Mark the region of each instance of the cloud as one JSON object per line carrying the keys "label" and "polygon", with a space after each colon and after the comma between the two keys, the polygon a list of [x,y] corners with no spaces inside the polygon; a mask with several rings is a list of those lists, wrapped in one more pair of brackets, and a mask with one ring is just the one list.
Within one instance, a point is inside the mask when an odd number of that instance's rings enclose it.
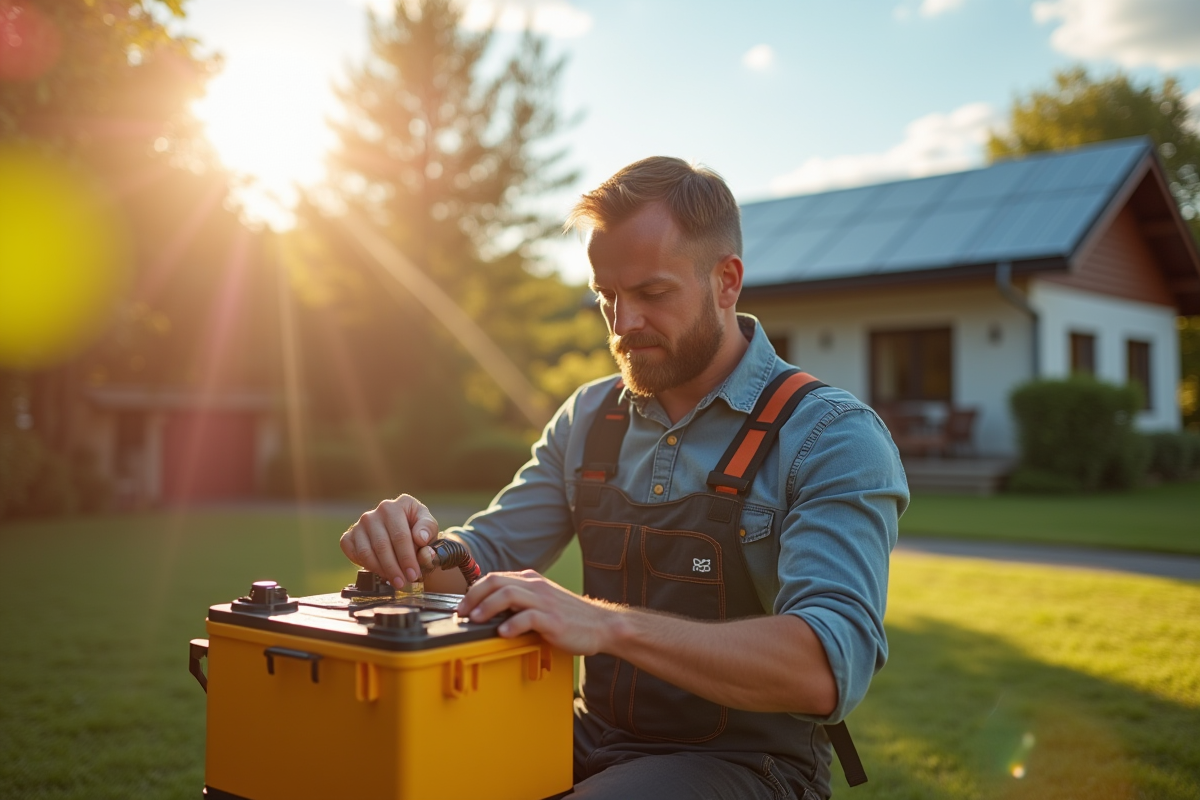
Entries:
{"label": "cloud", "polygon": [[771,181],[770,188],[775,195],[807,193],[968,169],[982,163],[982,149],[990,131],[1001,124],[1001,119],[988,103],[971,103],[960,107],[948,114],[932,113],[914,120],[906,126],[904,140],[883,152],[809,158],[798,168]]}
{"label": "cloud", "polygon": [[1195,0],[1039,0],[1032,5],[1033,18],[1040,23],[1058,23],[1051,36],[1051,45],[1060,52],[1081,59],[1111,59],[1128,68],[1148,64],[1167,70],[1200,63],[1200,3]]}
{"label": "cloud", "polygon": [[772,47],[767,44],[758,44],[751,48],[743,55],[742,60],[743,65],[754,71],[763,72],[767,71],[774,65],[775,59],[775,53]]}
{"label": "cloud", "polygon": [[483,29],[494,23],[499,30],[518,31],[531,27],[536,32],[559,38],[575,38],[583,35],[591,29],[594,20],[591,15],[563,0],[462,0],[463,27],[476,30]]}
{"label": "cloud", "polygon": [[923,0],[918,10],[920,15],[926,17],[934,17],[959,8],[964,4],[965,0]]}

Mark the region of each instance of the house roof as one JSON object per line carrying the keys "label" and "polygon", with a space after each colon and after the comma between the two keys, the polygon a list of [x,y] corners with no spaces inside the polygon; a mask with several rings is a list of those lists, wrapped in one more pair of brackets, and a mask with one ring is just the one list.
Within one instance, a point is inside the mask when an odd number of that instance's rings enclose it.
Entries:
{"label": "house roof", "polygon": [[[751,296],[773,294],[784,287],[809,288],[826,283],[833,286],[985,273],[1001,262],[1012,262],[1014,273],[1067,269],[1088,235],[1113,205],[1125,203],[1136,190],[1145,196],[1147,172],[1156,172],[1162,193],[1168,192],[1150,140],[1140,138],[1098,144],[1067,151],[1037,154],[964,172],[745,204],[742,209],[746,292]],[[1174,202],[1149,204],[1187,241],[1173,250],[1174,277],[1188,280],[1200,275],[1200,258]],[[1193,301],[1200,306],[1200,283]]]}

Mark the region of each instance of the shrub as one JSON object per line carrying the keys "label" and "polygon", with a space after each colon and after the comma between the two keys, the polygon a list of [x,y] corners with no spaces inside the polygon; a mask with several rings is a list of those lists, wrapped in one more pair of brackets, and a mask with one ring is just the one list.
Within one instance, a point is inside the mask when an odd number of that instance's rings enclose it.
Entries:
{"label": "shrub", "polygon": [[1185,479],[1193,471],[1197,445],[1194,434],[1190,435],[1183,432],[1160,432],[1147,436],[1151,450],[1149,471],[1168,481],[1179,481]]}
{"label": "shrub", "polygon": [[48,449],[33,431],[11,430],[0,431],[0,518],[26,516],[53,516],[73,513],[77,511],[97,511],[107,506],[111,490],[107,480],[100,474],[90,453],[82,450],[69,459]]}
{"label": "shrub", "polygon": [[1113,386],[1082,375],[1063,380],[1038,380],[1019,387],[1011,395],[1011,404],[1018,423],[1022,468],[1043,474],[1042,478],[1020,477],[1015,485],[1031,480],[1047,492],[1051,483],[1044,478],[1045,473],[1063,478],[1062,487],[1075,486],[1083,490],[1094,490],[1104,485],[1126,488],[1139,482],[1147,457],[1147,446],[1143,438],[1133,431],[1133,419],[1141,404],[1140,390],[1135,386]]}
{"label": "shrub", "polygon": [[1119,437],[1110,460],[1106,466],[1102,479],[1101,485],[1108,488],[1127,490],[1137,487],[1146,476],[1152,455],[1152,446],[1148,436],[1129,430]]}
{"label": "shrub", "polygon": [[20,514],[27,505],[29,492],[38,475],[44,452],[41,442],[31,432],[12,430],[0,430],[0,519]]}
{"label": "shrub", "polygon": [[1182,435],[1189,444],[1190,455],[1189,472],[1195,472],[1200,471],[1200,433],[1192,431],[1185,431]]}

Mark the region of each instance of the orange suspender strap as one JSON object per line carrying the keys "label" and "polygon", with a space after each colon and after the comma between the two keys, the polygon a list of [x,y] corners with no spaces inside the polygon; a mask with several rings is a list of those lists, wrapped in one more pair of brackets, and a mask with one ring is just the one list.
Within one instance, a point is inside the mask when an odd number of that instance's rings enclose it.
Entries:
{"label": "orange suspender strap", "polygon": [[[773,444],[780,430],[804,396],[815,389],[827,386],[809,374],[793,369],[779,375],[763,392],[750,416],[723,455],[716,470],[710,473],[708,483],[718,493],[734,495],[744,494],[749,488],[757,472]],[[861,760],[844,721],[823,727],[842,766],[848,785],[853,787],[866,782],[867,776]]]}
{"label": "orange suspender strap", "polygon": [[813,390],[826,385],[809,374],[795,368],[780,374],[762,393],[754,409],[719,461],[716,469],[710,473],[707,482],[718,493],[742,495],[747,491],[779,432],[803,397]]}
{"label": "orange suspender strap", "polygon": [[581,477],[586,481],[606,482],[616,475],[621,446],[630,421],[629,399],[621,397],[624,386],[623,380],[618,380],[610,390],[590,428],[586,439]]}

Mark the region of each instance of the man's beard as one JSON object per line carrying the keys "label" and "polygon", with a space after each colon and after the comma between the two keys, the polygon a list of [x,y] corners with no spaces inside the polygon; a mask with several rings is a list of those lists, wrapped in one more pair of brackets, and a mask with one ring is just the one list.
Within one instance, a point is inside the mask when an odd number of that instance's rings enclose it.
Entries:
{"label": "man's beard", "polygon": [[[649,396],[680,386],[697,377],[709,366],[719,350],[723,341],[724,332],[710,295],[710,301],[703,304],[703,309],[695,324],[674,343],[656,334],[640,333],[619,337],[610,333],[608,341],[610,351],[619,368],[626,386],[635,394]],[[630,349],[659,345],[665,352],[656,358],[627,353]]]}

